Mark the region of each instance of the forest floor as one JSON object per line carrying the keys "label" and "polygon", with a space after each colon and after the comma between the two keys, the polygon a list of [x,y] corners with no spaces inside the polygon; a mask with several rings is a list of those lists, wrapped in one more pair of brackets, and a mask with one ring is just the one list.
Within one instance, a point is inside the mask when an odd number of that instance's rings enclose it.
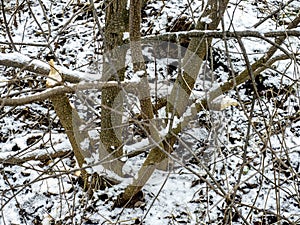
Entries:
{"label": "forest floor", "polygon": [[[256,83],[261,98],[253,102],[254,91],[249,81],[225,95],[238,101],[239,105],[217,113],[204,112],[199,114],[188,129],[180,134],[184,143],[177,143],[174,156],[177,160],[169,171],[156,170],[143,189],[141,200],[134,208],[113,208],[113,203],[116,198],[132,180],[145,159],[147,152],[127,160],[123,172],[130,176],[115,186],[96,191],[90,196],[82,190],[75,172],[78,167],[72,153],[70,144],[49,101],[40,102],[14,107],[0,107],[0,225],[11,224],[147,224],[163,225],[170,224],[224,224],[224,214],[230,203],[220,193],[222,189],[230,196],[233,188],[237,187],[234,205],[235,209],[230,212],[232,224],[243,224],[243,217],[250,225],[277,224],[300,224],[300,173],[299,64],[291,65],[289,61],[282,61],[274,70],[268,69],[257,78]],[[98,31],[92,12],[81,4],[66,0],[44,0],[31,2],[29,8],[28,1],[4,1],[5,11],[14,42],[31,43],[40,43],[42,46],[17,45],[17,51],[34,59],[45,61],[44,57],[49,51],[43,44],[49,42],[58,57],[58,65],[74,70],[96,75],[101,69],[102,33]],[[276,15],[255,28],[255,24],[277,9],[282,1],[267,1],[248,0],[244,1],[231,1],[224,18],[224,26],[229,30],[254,30],[262,32],[280,30],[284,30],[284,24],[288,23],[300,10],[300,1],[293,1]],[[143,36],[187,29],[201,15],[202,1],[177,0],[151,1],[143,10],[143,21],[142,32]],[[236,40],[228,39],[229,54],[234,67],[234,71],[228,65],[224,42],[217,38],[213,43],[213,56],[207,59],[206,64],[210,74],[217,83],[226,82],[234,72],[240,72],[246,67]],[[9,96],[25,96],[43,87],[45,77],[17,69],[0,66],[0,90],[1,98]],[[166,65],[174,60],[170,55],[164,58],[163,53],[160,59],[148,63],[147,67],[153,95],[162,96],[170,90],[177,68]],[[243,40],[251,63],[262,56],[270,45],[258,38],[245,38]],[[202,125],[207,120],[223,128],[217,131],[220,143],[212,149],[204,150],[209,133]],[[128,153],[138,148],[140,138],[135,132],[132,138],[135,142],[126,144],[124,148]],[[204,91],[206,83],[199,77],[193,94],[197,97]],[[287,47],[299,52],[300,46],[299,38],[290,38]],[[104,24],[103,4],[98,0],[96,6],[100,25]],[[9,42],[5,26],[1,23],[0,32],[0,42]],[[191,151],[204,161],[212,177],[208,174],[192,155]],[[1,53],[9,53],[13,52],[8,45],[0,44]],[[52,159],[43,156],[56,153],[65,153],[63,157]],[[128,68],[126,75],[127,81],[135,78]],[[268,138],[267,145],[262,145],[261,136]],[[128,95],[129,104],[136,100],[134,96]],[[287,94],[287,88],[292,87],[293,91]],[[245,156],[247,160],[247,165],[242,165]],[[159,116],[163,118],[163,111],[159,111]],[[151,48],[146,56],[151,57]],[[158,88],[154,81],[159,79]],[[76,103],[74,95],[71,99]]]}

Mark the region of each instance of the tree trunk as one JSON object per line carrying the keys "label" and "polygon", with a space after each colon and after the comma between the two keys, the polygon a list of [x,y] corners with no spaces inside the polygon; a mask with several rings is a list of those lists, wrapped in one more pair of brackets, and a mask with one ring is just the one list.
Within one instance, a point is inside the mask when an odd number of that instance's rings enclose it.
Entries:
{"label": "tree trunk", "polygon": [[[85,157],[89,157],[88,153],[84,154],[84,153],[80,147],[80,144],[76,138],[74,130],[74,126],[73,119],[76,114],[75,118],[79,118],[75,109],[70,105],[69,99],[66,94],[59,94],[54,96],[50,97],[50,99],[54,107],[54,109],[64,129],[71,144],[75,157],[80,168],[82,168],[85,161]],[[54,66],[54,62],[52,58],[49,62],[50,67],[50,71],[49,76],[47,80],[47,87],[55,86],[57,83],[63,81],[59,73]],[[86,186],[88,179],[88,174],[83,168],[81,171],[81,176],[84,182],[85,186]]]}
{"label": "tree trunk", "polygon": [[[180,117],[184,112],[189,101],[190,94],[194,87],[195,82],[200,70],[203,61],[206,55],[211,44],[212,38],[193,38],[190,42],[182,63],[183,74],[178,76],[175,82],[174,86],[168,99],[167,108],[167,114],[170,113],[175,114]],[[222,18],[226,8],[229,1],[227,0],[209,0],[203,13],[197,23],[195,29],[200,30],[216,30]]]}
{"label": "tree trunk", "polygon": [[[153,172],[161,162],[165,154],[162,150],[164,147],[160,140],[160,136],[157,129],[153,111],[147,74],[146,68],[142,52],[141,43],[141,36],[140,32],[141,20],[141,8],[142,0],[131,0],[130,3],[129,31],[130,35],[130,43],[131,55],[134,68],[134,72],[139,72],[140,76],[140,83],[136,86],[139,91],[139,99],[141,106],[141,116],[143,120],[143,124],[144,128],[148,135],[149,141],[155,142],[158,146],[152,150],[152,154],[146,159],[138,174],[138,178],[133,181],[133,184],[128,186],[125,191],[123,195],[119,196],[115,206],[119,206],[124,205],[134,196],[140,191],[150,177]],[[167,161],[162,163],[167,165]]]}
{"label": "tree trunk", "polygon": [[[122,145],[122,136],[121,138],[122,131],[121,127],[122,119],[123,99],[121,89],[120,87],[104,87],[102,90],[102,95],[101,100],[102,104],[101,111],[101,133],[100,135],[101,143],[99,151],[100,159],[105,161],[103,165],[104,167],[113,171],[122,177],[122,171],[123,163],[119,160],[122,156],[123,152]],[[126,10],[127,0],[119,0],[117,1],[107,2],[106,9],[106,15],[105,20],[106,24],[105,31],[105,39],[104,43],[105,53],[104,63],[103,70],[103,80],[106,81],[112,80],[119,81],[124,81],[125,65],[125,51],[118,51],[117,47],[123,45],[123,33],[125,32],[128,19],[128,14]]]}
{"label": "tree trunk", "polygon": [[[188,50],[183,60],[183,66],[184,72],[183,76],[178,76],[171,94],[168,104],[167,112],[173,112],[173,107],[175,107],[177,114],[181,116],[185,109],[192,89],[199,72],[202,62],[206,54],[207,49],[211,42],[211,39],[205,40],[200,40],[197,38],[193,38],[190,42]],[[134,206],[134,196],[138,194],[151,176],[154,171],[163,160],[167,158],[167,154],[164,152],[171,152],[176,139],[173,137],[169,137],[168,142],[164,142],[163,146],[158,146],[152,149],[149,154],[138,173],[138,178],[134,179],[133,183],[126,188],[123,194],[120,195],[115,203],[115,207],[128,206]],[[228,0],[221,1],[222,3],[218,0],[210,0],[208,3],[205,11],[199,20],[196,26],[197,29],[216,29],[228,4]],[[130,6],[131,10],[130,19],[136,11],[133,8],[137,7],[136,1],[140,2],[140,0],[131,0]],[[209,25],[202,21],[202,18],[207,18],[208,16],[212,21]],[[133,25],[131,22],[129,26]],[[193,55],[196,54],[196,57]]]}
{"label": "tree trunk", "polygon": [[[91,196],[94,190],[103,189],[107,186],[118,183],[118,181],[111,178],[104,178],[100,176],[96,173],[92,174],[87,173],[87,172],[84,168],[86,161],[86,159],[91,157],[93,148],[93,142],[88,135],[87,131],[81,130],[80,131],[80,127],[83,123],[77,112],[71,105],[69,99],[67,95],[63,93],[64,94],[59,94],[49,97],[54,107],[55,112],[59,118],[61,123],[64,128],[68,138],[70,142],[76,159],[78,164],[81,169],[80,176],[83,182],[82,183],[84,188]],[[57,70],[54,66],[53,58],[49,61],[50,67],[50,72],[47,81],[47,87],[51,87],[57,85],[58,81],[61,82],[62,78]]]}

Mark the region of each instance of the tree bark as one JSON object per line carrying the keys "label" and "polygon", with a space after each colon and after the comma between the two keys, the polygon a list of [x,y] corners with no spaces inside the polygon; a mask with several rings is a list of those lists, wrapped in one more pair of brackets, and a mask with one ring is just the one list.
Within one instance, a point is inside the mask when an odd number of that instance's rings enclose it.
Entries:
{"label": "tree bark", "polygon": [[[121,87],[115,86],[117,87],[103,87],[102,91],[101,102],[102,105],[101,110],[101,133],[100,135],[101,143],[99,151],[100,159],[105,159],[104,167],[113,171],[122,177],[122,171],[123,163],[119,160],[122,156],[123,152],[122,145],[122,127],[121,129],[123,102]],[[118,51],[118,46],[122,46],[123,42],[123,34],[126,29],[126,19],[128,22],[128,14],[126,9],[127,1],[125,0],[120,0],[116,1],[107,1],[105,20],[106,25],[105,30],[105,38],[104,45],[106,58],[104,58],[103,75],[103,81],[110,81],[114,80],[119,82],[124,80],[125,66],[125,51]]]}
{"label": "tree bark", "polygon": [[[200,70],[200,68],[205,57],[211,44],[212,38],[192,38],[182,62],[183,74],[178,76],[175,82],[174,86],[168,99],[167,108],[167,116],[169,112],[170,113],[175,114],[179,117],[183,114],[189,101],[190,94],[194,87],[195,82]],[[226,8],[229,1],[227,0],[209,0],[207,4],[203,13],[197,23],[195,29],[198,30],[216,30],[222,18]]]}
{"label": "tree bark", "polygon": [[[85,162],[85,157],[88,157],[88,155],[84,153],[80,147],[80,144],[76,138],[76,135],[74,131],[74,125],[73,121],[74,115],[79,118],[76,111],[70,104],[69,99],[66,94],[59,94],[49,97],[52,103],[55,111],[57,115],[60,120],[60,122],[64,128],[73,150],[75,157],[80,168],[82,168]],[[62,81],[61,77],[54,65],[53,59],[51,59],[49,63],[50,67],[50,71],[49,76],[47,80],[47,87],[50,87],[56,85],[58,81]],[[88,183],[88,174],[83,168],[81,171],[81,175],[84,181],[85,185]]]}
{"label": "tree bark", "polygon": [[[176,100],[176,112],[180,115],[182,115],[186,106],[192,89],[199,72],[202,61],[206,54],[207,45],[209,46],[211,42],[211,39],[205,41],[194,38],[190,41],[189,50],[186,54],[183,60],[185,73],[182,77],[178,76],[173,89],[172,90],[168,107],[168,112],[172,112]],[[130,207],[134,205],[134,196],[138,194],[151,176],[154,171],[163,160],[167,158],[166,152],[171,152],[176,139],[173,135],[168,141],[161,142],[162,144],[152,149],[149,154],[138,173],[138,178],[134,179],[133,183],[126,188],[124,192],[120,195],[115,203],[115,207],[125,206]],[[216,29],[222,17],[227,5],[228,1],[229,0],[223,1],[224,6],[217,0],[210,0],[203,15],[199,20],[196,27],[198,29]],[[135,18],[131,20],[136,23],[137,18],[133,17],[134,13],[136,14],[137,7],[141,4],[141,0],[131,0],[131,13],[130,18]],[[212,20],[212,22],[208,25],[202,22],[201,18],[208,17],[209,15]],[[130,23],[130,26],[136,24]],[[193,54],[197,54],[196,58]]]}
{"label": "tree bark", "polygon": [[[153,111],[152,103],[151,101],[150,90],[146,68],[142,52],[141,43],[141,36],[140,32],[141,20],[141,10],[142,0],[130,0],[130,20],[129,24],[130,42],[131,55],[135,73],[139,72],[141,81],[137,85],[139,92],[139,99],[141,106],[141,116],[143,120],[144,129],[148,135],[149,140],[153,142],[158,146],[152,150],[150,154],[145,161],[139,171],[137,179],[134,179],[133,183],[126,188],[123,194],[119,196],[116,202],[115,206],[120,206],[124,205],[133,198],[140,191],[162,160],[167,158],[162,155],[166,154],[162,150],[164,147],[157,129]],[[167,167],[167,163],[165,160],[166,167]]]}

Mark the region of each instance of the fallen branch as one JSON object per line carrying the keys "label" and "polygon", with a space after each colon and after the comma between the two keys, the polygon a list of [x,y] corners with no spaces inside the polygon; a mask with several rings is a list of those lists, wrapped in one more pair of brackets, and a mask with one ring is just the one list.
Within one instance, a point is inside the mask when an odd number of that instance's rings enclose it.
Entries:
{"label": "fallen branch", "polygon": [[52,160],[58,158],[63,158],[68,156],[72,154],[72,151],[70,150],[66,150],[68,151],[60,151],[53,153],[49,153],[41,155],[35,155],[23,157],[15,157],[3,158],[1,159],[0,157],[0,163],[2,164],[19,165],[26,162],[33,160],[44,162],[50,160]]}

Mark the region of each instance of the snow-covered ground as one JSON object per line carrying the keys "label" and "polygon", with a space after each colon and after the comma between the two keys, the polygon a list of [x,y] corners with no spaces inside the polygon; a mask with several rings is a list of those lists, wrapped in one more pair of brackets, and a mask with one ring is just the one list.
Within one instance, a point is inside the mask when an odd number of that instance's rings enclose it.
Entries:
{"label": "snow-covered ground", "polygon": [[[41,161],[36,159],[46,154],[69,151],[71,147],[49,101],[45,101],[21,106],[0,108],[0,224],[141,224],[225,224],[224,215],[231,215],[232,224],[277,224],[300,224],[300,170],[299,65],[288,60],[277,62],[257,78],[257,87],[261,98],[253,103],[254,92],[250,81],[227,93],[229,97],[236,99],[240,104],[236,107],[230,107],[222,112],[201,112],[182,133],[172,158],[176,160],[173,168],[169,172],[157,170],[143,188],[144,195],[135,208],[113,208],[113,202],[135,175],[145,159],[146,153],[127,160],[123,171],[130,176],[121,183],[112,187],[97,191],[91,196],[84,192],[78,182],[76,171],[77,165],[72,154],[66,155],[62,158],[48,159]],[[101,73],[102,37],[91,12],[85,6],[86,2],[62,0],[56,1],[45,0],[41,1],[4,1],[4,9],[13,41],[19,43],[14,51],[6,44],[9,40],[1,12],[0,49],[2,53],[18,52],[27,57],[43,61],[51,46],[56,55],[60,66],[99,78]],[[225,13],[224,20],[225,29],[232,31],[254,30],[262,32],[284,30],[284,25],[292,20],[300,10],[300,1],[291,1],[288,6],[257,27],[253,26],[287,1],[260,1],[254,0],[238,1],[232,0]],[[198,19],[206,1],[172,0],[159,1],[151,0],[144,10],[142,33],[146,35],[177,31],[179,21],[194,22]],[[215,82],[224,83],[235,73],[240,72],[246,68],[241,49],[235,39],[228,39],[229,55],[225,54],[225,43],[216,38],[213,42],[214,53],[207,63],[207,69],[214,68],[213,74]],[[45,77],[16,69],[0,66],[0,88],[1,98],[30,95],[44,88]],[[152,60],[147,66],[152,94],[160,97],[170,92],[176,73],[176,60],[170,56],[157,59],[157,64]],[[254,62],[266,52],[270,45],[258,38],[242,38],[250,61]],[[128,153],[142,147],[149,142],[136,135],[123,147]],[[127,116],[137,112],[139,106],[135,95],[127,94],[127,106],[132,107],[123,114]],[[290,36],[283,47],[298,54],[300,47],[299,38]],[[218,137],[218,144],[205,147],[212,134],[208,132],[207,126],[213,125],[218,128],[215,133]],[[205,89],[203,77],[199,76],[196,87],[193,91],[193,98],[200,97]],[[99,22],[103,26],[104,14],[102,1],[95,1]],[[129,63],[126,76],[126,80],[137,80],[131,69]],[[229,67],[227,59],[230,55],[233,68]],[[28,159],[21,163],[12,162],[16,159]],[[191,155],[197,154],[203,165]],[[150,50],[146,48],[146,56],[151,58]],[[73,95],[72,100],[75,106],[77,100]],[[164,116],[164,110],[160,110],[160,117]],[[233,205],[228,198],[236,199]],[[95,92],[88,92],[91,96],[95,97]],[[215,65],[211,65],[209,61],[214,61]],[[213,85],[210,79],[209,88]],[[158,83],[153,82],[157,77]]]}

